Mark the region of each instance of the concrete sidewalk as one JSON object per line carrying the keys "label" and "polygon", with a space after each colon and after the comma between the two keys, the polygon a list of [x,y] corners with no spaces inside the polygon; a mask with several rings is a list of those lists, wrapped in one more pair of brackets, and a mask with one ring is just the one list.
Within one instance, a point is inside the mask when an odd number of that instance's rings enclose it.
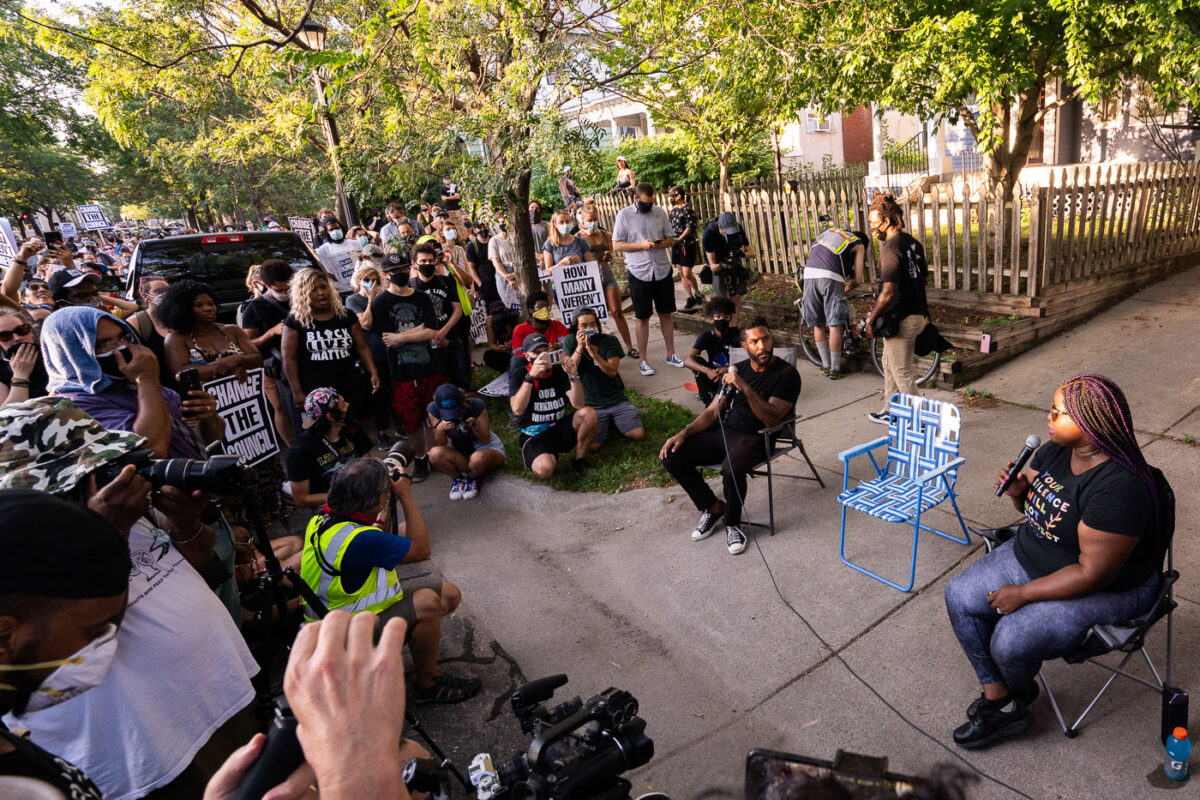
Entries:
{"label": "concrete sidewalk", "polygon": [[[881,383],[874,374],[857,374],[833,383],[803,363],[799,432],[827,483],[780,481],[776,490],[777,537],[761,536],[742,556],[730,557],[719,534],[699,544],[688,539],[697,513],[679,488],[641,490],[610,496],[556,493],[524,480],[504,476],[486,484],[476,502],[448,502],[448,479],[437,475],[414,489],[432,531],[434,561],[408,569],[411,577],[434,570],[463,588],[464,605],[446,627],[446,669],[483,677],[484,695],[462,706],[415,710],[461,768],[481,749],[505,759],[528,746],[508,711],[506,696],[522,680],[565,671],[572,681],[556,698],[587,697],[613,685],[636,695],[657,755],[635,773],[635,794],[650,787],[684,799],[715,786],[740,796],[745,753],[757,746],[831,759],[838,748],[889,757],[892,770],[917,775],[960,754],[981,770],[1035,798],[1150,797],[1160,785],[1159,698],[1148,689],[1123,680],[1092,713],[1077,740],[1063,737],[1044,698],[1033,705],[1036,724],[1030,735],[977,754],[955,749],[950,735],[979,689],[948,623],[941,592],[947,579],[982,554],[982,545],[963,546],[928,535],[921,540],[915,593],[903,594],[846,568],[838,559],[840,450],[883,434],[865,415],[879,406]],[[1193,337],[1200,328],[1200,267],[1145,290],[1075,330],[1023,355],[976,383],[998,398],[992,407],[973,408],[950,393],[929,392],[962,408],[964,465],[959,475],[960,507],[969,524],[995,526],[1018,518],[1010,503],[994,498],[991,479],[1031,432],[1043,436],[1054,388],[1072,373],[1097,371],[1116,380],[1127,393],[1148,459],[1164,470],[1179,495],[1176,565],[1181,571],[1172,681],[1188,689],[1200,688],[1200,593],[1197,530],[1200,451],[1182,440],[1185,435],[1200,437],[1200,356]],[[887,575],[902,574],[912,533],[853,515],[852,554]],[[663,343],[655,328],[648,355],[657,375],[643,378],[629,359],[621,371],[628,387],[700,410],[698,401],[681,387],[691,372],[666,366]],[[1097,668],[1052,662],[1046,668],[1066,711],[1076,713],[1106,677]],[[752,480],[747,499],[748,519],[766,520],[766,481]],[[1017,796],[992,781],[980,781],[969,794],[973,799]],[[950,531],[954,517],[939,507],[929,522]],[[779,600],[770,573],[781,592],[825,643]],[[1161,626],[1151,645],[1160,668],[1164,637]],[[878,692],[878,698],[849,672],[847,664]],[[675,343],[683,355],[692,340],[688,335]]]}

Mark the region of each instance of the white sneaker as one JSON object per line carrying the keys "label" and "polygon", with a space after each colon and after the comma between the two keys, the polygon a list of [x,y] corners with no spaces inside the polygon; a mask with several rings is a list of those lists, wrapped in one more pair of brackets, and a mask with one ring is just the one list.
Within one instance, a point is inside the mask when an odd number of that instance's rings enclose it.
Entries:
{"label": "white sneaker", "polygon": [[464,485],[464,478],[461,476],[457,476],[453,478],[449,496],[449,500],[458,500],[463,497]]}
{"label": "white sneaker", "polygon": [[670,366],[678,368],[684,367],[685,365],[682,359],[677,355],[677,354],[673,354],[666,359],[666,363]]}
{"label": "white sneaker", "polygon": [[743,531],[736,526],[727,526],[726,530],[727,534],[727,547],[730,554],[735,555],[742,553],[745,549],[747,545],[747,538]]}
{"label": "white sneaker", "polygon": [[642,360],[639,365],[639,370],[642,376],[651,376],[655,374],[655,372],[651,366],[650,366],[646,360]]}
{"label": "white sneaker", "polygon": [[473,477],[466,477],[463,481],[462,499],[467,500],[474,499],[478,493],[478,479]]}

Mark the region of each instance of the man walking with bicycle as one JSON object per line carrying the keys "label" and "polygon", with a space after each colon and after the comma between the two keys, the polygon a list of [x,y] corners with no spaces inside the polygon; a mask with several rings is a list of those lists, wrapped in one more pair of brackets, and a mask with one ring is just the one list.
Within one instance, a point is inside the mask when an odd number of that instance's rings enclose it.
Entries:
{"label": "man walking with bicycle", "polygon": [[805,324],[812,328],[814,341],[821,360],[821,374],[836,381],[848,373],[842,371],[843,331],[850,315],[845,295],[862,283],[864,254],[869,241],[865,233],[848,231],[837,227],[830,227],[819,235],[810,250],[802,275],[802,301],[801,312]]}
{"label": "man walking with bicycle", "polygon": [[875,305],[866,321],[867,336],[883,338],[884,405],[882,411],[868,413],[870,420],[883,424],[889,424],[888,403],[895,392],[917,395],[918,391],[913,365],[915,339],[928,322],[928,307],[925,290],[928,271],[923,246],[904,230],[903,212],[892,194],[878,194],[869,207],[868,220],[870,232],[883,242],[880,255],[880,291]]}

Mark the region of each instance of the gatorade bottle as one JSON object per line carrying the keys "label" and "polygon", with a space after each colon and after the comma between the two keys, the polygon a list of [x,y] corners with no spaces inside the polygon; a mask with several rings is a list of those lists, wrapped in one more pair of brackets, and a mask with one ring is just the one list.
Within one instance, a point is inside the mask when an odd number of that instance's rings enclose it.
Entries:
{"label": "gatorade bottle", "polygon": [[1167,741],[1163,769],[1166,776],[1172,780],[1181,781],[1186,780],[1188,776],[1188,762],[1191,750],[1191,746],[1186,729],[1177,726]]}

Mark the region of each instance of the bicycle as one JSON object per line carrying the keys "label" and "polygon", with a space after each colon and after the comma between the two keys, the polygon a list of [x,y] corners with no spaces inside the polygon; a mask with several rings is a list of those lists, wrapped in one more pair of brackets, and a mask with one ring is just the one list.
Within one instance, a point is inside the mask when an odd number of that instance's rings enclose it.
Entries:
{"label": "bicycle", "polygon": [[[864,348],[869,352],[875,371],[882,377],[883,339],[879,338],[872,339],[865,334],[866,319],[860,319],[856,323],[844,325],[843,334],[843,364],[849,363],[860,355]],[[798,314],[798,338],[802,350],[809,361],[818,367],[822,366],[812,329],[803,321],[802,297],[794,301]],[[940,364],[941,354],[935,351],[927,355],[914,357],[914,372],[917,377],[917,385],[923,385],[929,381],[937,374]],[[853,296],[872,298],[878,297],[876,292]]]}

